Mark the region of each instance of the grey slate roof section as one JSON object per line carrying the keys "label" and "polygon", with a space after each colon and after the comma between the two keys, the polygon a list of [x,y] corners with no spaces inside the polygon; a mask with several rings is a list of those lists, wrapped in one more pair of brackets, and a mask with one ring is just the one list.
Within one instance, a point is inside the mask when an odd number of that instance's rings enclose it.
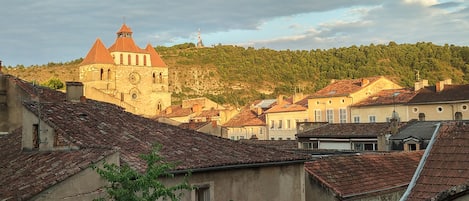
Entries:
{"label": "grey slate roof section", "polygon": [[422,140],[430,140],[434,131],[437,127],[436,128],[437,123],[440,123],[437,121],[418,121],[420,122],[411,123],[409,124],[398,133],[397,134],[390,137],[391,140],[401,140],[409,138],[414,138]]}
{"label": "grey slate roof section", "polygon": [[267,100],[262,100],[261,102],[256,105],[257,106],[264,109],[266,108],[270,108],[274,102],[275,103],[277,100],[275,99],[265,99]]}

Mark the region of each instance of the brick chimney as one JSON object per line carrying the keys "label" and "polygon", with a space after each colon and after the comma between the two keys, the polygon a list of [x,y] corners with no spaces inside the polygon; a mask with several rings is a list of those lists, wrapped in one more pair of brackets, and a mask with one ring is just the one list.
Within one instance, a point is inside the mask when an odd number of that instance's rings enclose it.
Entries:
{"label": "brick chimney", "polygon": [[278,95],[277,100],[277,105],[281,105],[282,104],[284,100],[284,96],[282,95]]}
{"label": "brick chimney", "polygon": [[417,91],[427,86],[428,86],[428,80],[427,80],[423,79],[425,80],[421,80],[419,81],[414,83],[414,91]]}
{"label": "brick chimney", "polygon": [[440,91],[444,90],[444,86],[446,85],[450,85],[452,83],[451,79],[445,79],[447,80],[440,81],[435,84],[436,92],[442,92]]}
{"label": "brick chimney", "polygon": [[86,102],[86,99],[83,94],[83,84],[80,82],[66,82],[66,100],[70,102]]}

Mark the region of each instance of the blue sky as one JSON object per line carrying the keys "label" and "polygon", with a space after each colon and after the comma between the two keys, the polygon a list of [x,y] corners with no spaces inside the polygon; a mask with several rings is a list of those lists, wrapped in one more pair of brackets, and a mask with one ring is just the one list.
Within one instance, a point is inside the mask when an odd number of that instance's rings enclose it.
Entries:
{"label": "blue sky", "polygon": [[401,43],[431,42],[439,45],[450,44],[469,46],[469,2],[461,0],[323,0],[292,0],[288,1],[276,0],[239,0],[235,1],[205,0],[194,1],[190,0],[52,0],[11,0],[2,1],[0,23],[2,27],[0,34],[0,58],[5,66],[44,64],[51,62],[67,62],[85,56],[96,39],[100,38],[108,48],[115,40],[115,34],[124,21],[133,31],[134,40],[141,47],[145,47],[147,43],[166,46],[188,42],[196,43],[199,28],[205,46],[221,44],[260,48],[300,50],[323,49],[346,47],[353,45],[386,44],[390,41]]}

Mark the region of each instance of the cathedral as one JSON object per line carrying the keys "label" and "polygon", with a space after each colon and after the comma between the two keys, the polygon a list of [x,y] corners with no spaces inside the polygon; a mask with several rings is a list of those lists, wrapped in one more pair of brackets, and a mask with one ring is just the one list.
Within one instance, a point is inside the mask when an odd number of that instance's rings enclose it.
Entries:
{"label": "cathedral", "polygon": [[154,48],[149,43],[144,50],[137,46],[132,37],[132,30],[124,23],[117,33],[117,37],[113,45],[107,49],[99,37],[95,42],[80,65],[79,72],[79,77],[84,86],[84,95],[88,98],[116,104],[122,107],[127,111],[136,114],[149,117],[156,115],[171,104],[171,94],[168,90],[168,68]]}

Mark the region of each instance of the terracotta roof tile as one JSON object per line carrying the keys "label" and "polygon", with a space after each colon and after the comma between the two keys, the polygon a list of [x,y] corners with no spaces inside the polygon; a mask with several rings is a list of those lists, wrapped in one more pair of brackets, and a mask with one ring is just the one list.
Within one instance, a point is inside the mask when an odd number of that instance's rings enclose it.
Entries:
{"label": "terracotta roof tile", "polygon": [[355,196],[365,196],[371,192],[385,191],[389,189],[403,190],[409,183],[424,151],[417,151],[415,152],[405,152],[378,154],[350,155],[346,156],[337,156],[325,157],[312,162],[305,163],[305,169],[311,176],[343,199]]}
{"label": "terracotta roof tile", "polygon": [[433,145],[426,160],[423,168],[416,182],[416,184],[412,189],[407,200],[411,201],[416,200],[428,200],[432,199],[437,200],[442,200],[447,197],[457,193],[459,185],[459,190],[468,191],[469,183],[469,126],[468,122],[443,122],[440,127]]}
{"label": "terracotta roof tile", "polygon": [[94,64],[114,64],[114,61],[108,50],[106,48],[100,39],[98,38],[95,42],[90,50],[87,55],[81,63],[81,65]]}
{"label": "terracotta roof tile", "polygon": [[273,106],[265,112],[268,113],[272,113],[287,112],[307,111],[307,107],[301,105],[295,104],[289,103],[291,102],[284,101],[283,103],[277,104]]}
{"label": "terracotta roof tile", "polygon": [[183,117],[188,116],[192,114],[193,114],[192,109],[190,108],[183,108],[179,105],[173,105],[168,108],[167,108],[162,112],[158,115],[156,116],[161,117],[166,117],[170,118],[175,117]]}
{"label": "terracotta roof tile", "polygon": [[243,108],[241,112],[232,118],[224,124],[222,125],[225,127],[234,127],[253,126],[264,126],[266,125],[265,121],[264,114],[263,114],[259,116],[249,108]]}
{"label": "terracotta roof tile", "polygon": [[[281,153],[271,149],[240,144],[228,139],[224,139],[201,133],[187,130],[161,123],[126,112],[117,106],[99,101],[87,100],[87,103],[73,103],[69,102],[53,103],[41,103],[41,117],[57,131],[63,134],[71,142],[80,147],[119,147],[121,151],[121,160],[138,169],[144,167],[143,161],[138,158],[138,154],[149,152],[154,141],[164,145],[161,154],[170,162],[178,162],[177,170],[182,170],[231,165],[250,164],[281,161],[296,161],[306,159],[306,156],[287,153]],[[23,104],[33,113],[37,112],[37,104],[33,102]]]}
{"label": "terracotta roof tile", "polygon": [[220,110],[212,109],[208,110],[203,110],[198,114],[194,117],[219,117],[220,115]]}
{"label": "terracotta roof tile", "polygon": [[357,103],[352,105],[352,106],[356,107],[363,106],[384,105],[401,104],[407,103],[410,100],[417,94],[413,91],[409,89],[391,89],[389,90],[383,90],[375,94],[370,96],[366,99]]}
{"label": "terracotta roof tile", "polygon": [[336,81],[313,94],[312,96],[313,98],[322,97],[328,97],[345,96],[363,89],[364,86],[362,86],[362,80],[368,80],[369,82],[366,86],[373,83],[381,78],[383,78],[383,76],[378,76],[374,77],[370,77],[358,79],[340,80]]}
{"label": "terracotta roof tile", "polygon": [[238,141],[242,143],[250,144],[258,146],[263,146],[276,149],[288,151],[293,151],[298,150],[298,142],[295,140],[257,140],[243,139]]}
{"label": "terracotta roof tile", "polygon": [[390,123],[339,123],[337,124],[326,124],[310,130],[308,130],[302,133],[297,134],[298,137],[376,137],[382,134],[390,133]]}
{"label": "terracotta roof tile", "polygon": [[150,55],[151,62],[152,66],[159,67],[166,67],[166,65],[154,48],[149,44],[148,44],[145,49]]}
{"label": "terracotta roof tile", "polygon": [[60,182],[88,167],[92,164],[115,152],[115,151],[107,149],[86,148],[78,150],[64,151],[41,152],[35,151],[21,151],[21,129],[18,129],[7,135],[0,136],[0,178],[2,178],[0,181],[0,198],[10,200],[26,200],[55,184]]}
{"label": "terracotta roof tile", "polygon": [[438,92],[435,91],[435,86],[426,87],[421,89],[417,92],[417,95],[408,102],[412,104],[419,103],[428,103],[432,102],[451,101],[461,101],[463,100],[468,101],[469,99],[469,84],[464,84],[466,85],[444,85],[444,87],[442,91]]}

